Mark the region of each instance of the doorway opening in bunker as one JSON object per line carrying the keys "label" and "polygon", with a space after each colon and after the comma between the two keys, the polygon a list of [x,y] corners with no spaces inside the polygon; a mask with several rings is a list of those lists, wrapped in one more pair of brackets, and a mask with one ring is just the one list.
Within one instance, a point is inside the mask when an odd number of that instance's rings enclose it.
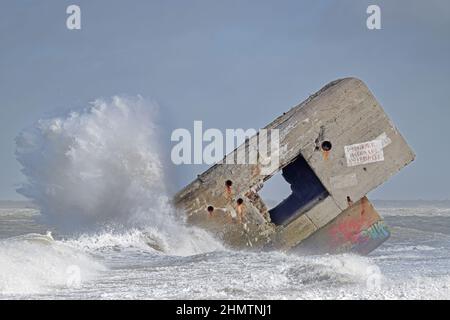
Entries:
{"label": "doorway opening in bunker", "polygon": [[[276,176],[281,176],[285,183],[282,189],[284,194],[283,200],[269,210],[269,212],[272,222],[278,225],[286,224],[313,207],[328,196],[329,194],[319,179],[304,158],[301,155],[292,162],[283,168]],[[274,189],[273,184],[277,185],[277,191],[279,191],[280,177],[273,177],[265,182],[263,189],[265,194],[270,189]],[[267,198],[270,198],[270,194]]]}

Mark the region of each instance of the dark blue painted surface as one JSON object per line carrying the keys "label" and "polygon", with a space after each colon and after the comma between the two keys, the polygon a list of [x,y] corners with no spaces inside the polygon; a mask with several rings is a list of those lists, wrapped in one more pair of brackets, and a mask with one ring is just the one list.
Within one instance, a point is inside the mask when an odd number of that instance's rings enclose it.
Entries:
{"label": "dark blue painted surface", "polygon": [[269,211],[272,221],[276,224],[282,224],[295,214],[298,213],[324,198],[328,195],[327,191],[306,161],[301,155],[296,160],[284,168],[282,170],[282,175],[287,182],[291,185],[292,194],[275,207]]}

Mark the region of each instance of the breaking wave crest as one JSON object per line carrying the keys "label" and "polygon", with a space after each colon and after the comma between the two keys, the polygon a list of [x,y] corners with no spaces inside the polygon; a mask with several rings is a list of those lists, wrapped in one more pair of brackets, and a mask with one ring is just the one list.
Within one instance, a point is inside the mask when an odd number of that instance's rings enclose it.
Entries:
{"label": "breaking wave crest", "polygon": [[27,181],[17,191],[30,199],[39,207],[40,219],[63,235],[57,240],[45,235],[32,234],[0,241],[0,294],[42,293],[49,288],[63,287],[68,279],[67,268],[73,265],[84,273],[84,280],[95,276],[106,268],[103,253],[112,251],[137,250],[158,254],[185,256],[222,249],[222,245],[205,231],[185,224],[184,216],[172,207],[168,194],[158,130],[156,123],[157,105],[148,104],[141,98],[125,98],[116,96],[109,100],[96,100],[87,107],[70,113],[65,116],[39,120],[35,125],[21,133],[16,139],[16,155]]}
{"label": "breaking wave crest", "polygon": [[53,239],[51,235],[29,234],[0,241],[0,295],[9,295],[40,294],[64,288],[80,286],[83,282],[88,281],[96,277],[98,273],[107,269],[102,264],[98,262],[90,255],[75,247]]}
{"label": "breaking wave crest", "polygon": [[217,250],[224,250],[222,244],[216,240],[204,230],[193,227],[179,225],[171,230],[157,229],[153,227],[135,228],[131,228],[124,230],[111,229],[92,233],[85,233],[76,238],[65,240],[69,245],[91,252],[107,252],[113,250],[117,251],[128,250],[137,250],[157,254],[166,254],[180,256],[187,256]]}
{"label": "breaking wave crest", "polygon": [[57,117],[38,121],[33,127],[25,131],[16,139],[17,147],[16,156],[28,181],[17,191],[32,200],[41,208],[41,214],[50,222],[64,227],[112,220],[130,223],[132,219],[150,217],[153,223],[162,223],[169,210],[158,141],[157,130],[153,119],[157,108],[151,105],[147,107],[141,98],[129,99],[114,97],[112,101],[96,100],[88,108],[71,112],[66,117]]}
{"label": "breaking wave crest", "polygon": [[[110,101],[96,100],[88,107],[78,111],[70,112],[67,116],[41,120],[29,130],[25,130],[16,140],[17,144],[16,156],[28,181],[18,191],[35,202],[40,207],[41,213],[46,222],[66,230],[77,231],[85,227],[108,225],[116,225],[119,231],[112,233],[108,230],[103,232],[103,242],[114,235],[123,239],[129,237],[134,231],[153,235],[151,242],[159,242],[153,245],[171,253],[188,254],[216,248],[220,245],[203,231],[185,225],[183,215],[177,213],[170,203],[162,158],[163,150],[160,146],[158,128],[156,124],[157,105],[148,104],[141,98],[126,98],[115,96]],[[128,232],[126,228],[135,228]]]}

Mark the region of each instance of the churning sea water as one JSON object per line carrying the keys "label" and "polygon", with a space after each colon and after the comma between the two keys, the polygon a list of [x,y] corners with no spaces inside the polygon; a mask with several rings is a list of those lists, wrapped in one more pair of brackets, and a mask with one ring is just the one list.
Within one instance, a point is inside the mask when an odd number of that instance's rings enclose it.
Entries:
{"label": "churning sea water", "polygon": [[392,237],[366,258],[352,254],[304,256],[274,252],[233,251],[205,231],[185,224],[182,214],[171,207],[167,190],[170,184],[165,173],[154,115],[157,109],[141,100],[115,97],[110,101],[98,100],[87,107],[64,116],[41,120],[18,136],[16,154],[27,180],[18,191],[33,201],[37,208],[9,204],[0,207],[0,299],[450,299],[450,203],[410,202],[375,202],[375,206],[391,228]]}
{"label": "churning sea water", "polygon": [[391,228],[392,236],[386,243],[366,257],[349,254],[337,255],[302,256],[272,252],[250,252],[229,250],[201,230],[186,228],[183,237],[174,235],[178,242],[167,241],[172,235],[150,227],[144,228],[114,229],[68,236],[54,232],[53,236],[45,235],[48,227],[34,222],[39,215],[39,210],[22,208],[4,208],[0,210],[0,299],[44,299],[285,299],[450,299],[450,207],[438,207],[428,203],[413,203],[403,202],[402,206],[381,204],[377,206]]}

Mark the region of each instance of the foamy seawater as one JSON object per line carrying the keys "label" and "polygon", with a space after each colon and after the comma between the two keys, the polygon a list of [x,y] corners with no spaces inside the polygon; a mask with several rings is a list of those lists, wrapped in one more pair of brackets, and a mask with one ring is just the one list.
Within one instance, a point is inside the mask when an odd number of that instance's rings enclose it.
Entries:
{"label": "foamy seawater", "polygon": [[34,202],[39,209],[11,205],[0,208],[0,299],[285,299],[450,299],[450,205],[446,203],[380,203],[377,207],[391,227],[392,237],[368,257],[350,255],[302,256],[277,252],[231,251],[212,235],[203,230],[185,224],[183,212],[179,212],[171,206],[165,164],[157,122],[157,106],[149,104],[140,97],[132,98],[114,97],[110,100],[98,99],[85,107],[61,116],[39,120],[16,138],[16,156],[27,179],[17,191]]}
{"label": "foamy seawater", "polygon": [[[350,254],[338,255],[302,256],[272,252],[239,252],[226,249],[203,231],[194,229],[186,233],[183,244],[165,243],[165,235],[152,228],[136,228],[108,230],[69,236],[55,232],[51,235],[46,235],[47,226],[36,222],[40,212],[36,209],[6,208],[0,210],[0,298],[6,299],[217,299],[450,299],[450,216],[433,214],[433,209],[429,206],[408,207],[408,201],[401,206],[390,207],[379,203],[379,210],[385,217],[393,236],[367,258]],[[73,280],[78,271],[80,277],[79,282]],[[436,208],[440,213],[443,208]]]}

